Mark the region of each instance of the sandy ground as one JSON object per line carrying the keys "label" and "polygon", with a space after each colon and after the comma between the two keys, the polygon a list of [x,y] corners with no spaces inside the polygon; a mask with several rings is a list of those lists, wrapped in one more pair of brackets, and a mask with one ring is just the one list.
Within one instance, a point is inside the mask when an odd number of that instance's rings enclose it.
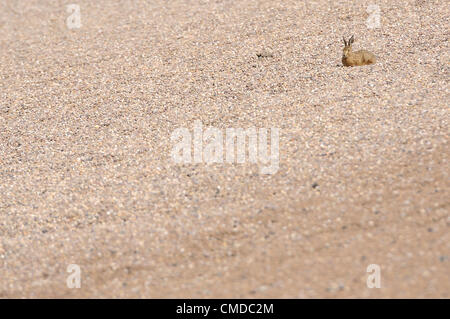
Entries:
{"label": "sandy ground", "polygon": [[[5,0],[0,5],[0,297],[226,297],[245,298],[450,297],[449,172],[449,1],[357,1],[229,0],[71,1],[80,6],[81,27],[72,29],[67,24],[66,0]],[[171,134],[180,126],[192,130],[195,119],[215,128],[279,128],[279,170],[273,175],[260,174],[262,163],[178,164],[173,161]],[[374,66],[342,68],[342,36],[357,38],[353,48],[371,50],[379,60]],[[68,264],[78,264],[81,270],[81,289],[69,289],[66,284]],[[381,289],[366,287],[368,265],[380,265]],[[380,27],[371,29],[365,24],[372,14],[365,11],[374,2],[380,9]]]}

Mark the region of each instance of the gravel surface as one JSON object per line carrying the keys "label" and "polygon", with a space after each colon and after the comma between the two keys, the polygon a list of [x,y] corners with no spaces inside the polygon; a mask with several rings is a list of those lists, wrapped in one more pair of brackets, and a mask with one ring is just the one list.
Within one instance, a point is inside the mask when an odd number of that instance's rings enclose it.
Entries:
{"label": "gravel surface", "polygon": [[[64,0],[5,0],[0,6],[0,297],[150,297],[321,298],[450,297],[449,138],[449,1],[385,0],[357,1],[229,0],[71,1],[80,6],[81,26],[73,28]],[[172,133],[178,128],[192,129],[196,120],[225,132],[227,128],[279,128],[279,170],[274,174],[261,174],[262,163],[176,164],[171,157]],[[354,50],[365,49],[374,53],[378,63],[366,67],[342,67],[343,38],[355,34]],[[80,265],[81,289],[69,289],[66,283],[68,264]],[[368,265],[380,265],[381,289],[367,287]],[[366,8],[374,3],[380,7],[380,27],[367,27],[373,16]]]}

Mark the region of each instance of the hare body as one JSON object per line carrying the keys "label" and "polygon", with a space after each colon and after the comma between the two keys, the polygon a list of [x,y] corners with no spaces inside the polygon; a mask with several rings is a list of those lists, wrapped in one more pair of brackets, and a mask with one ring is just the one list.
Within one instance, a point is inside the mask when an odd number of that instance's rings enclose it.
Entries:
{"label": "hare body", "polygon": [[347,42],[344,37],[344,42],[345,46],[343,52],[342,62],[344,66],[359,66],[372,64],[376,62],[376,59],[374,54],[370,52],[365,50],[360,50],[352,53],[352,44],[354,41],[353,35]]}

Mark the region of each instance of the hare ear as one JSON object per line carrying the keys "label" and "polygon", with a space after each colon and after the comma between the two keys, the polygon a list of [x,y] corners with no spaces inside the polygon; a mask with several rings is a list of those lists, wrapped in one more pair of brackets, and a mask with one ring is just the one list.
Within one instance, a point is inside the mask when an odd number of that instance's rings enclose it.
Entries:
{"label": "hare ear", "polygon": [[348,43],[350,44],[354,43],[354,36],[353,34],[351,38],[350,38]]}
{"label": "hare ear", "polygon": [[343,37],[344,45],[347,46],[347,41],[346,43],[345,37]]}

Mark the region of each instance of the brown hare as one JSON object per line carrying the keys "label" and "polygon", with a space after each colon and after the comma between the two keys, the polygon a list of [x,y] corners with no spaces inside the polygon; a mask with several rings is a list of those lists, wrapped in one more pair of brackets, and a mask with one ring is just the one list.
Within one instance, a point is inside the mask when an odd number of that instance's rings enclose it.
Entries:
{"label": "brown hare", "polygon": [[343,39],[345,46],[343,50],[342,62],[344,66],[359,66],[372,64],[376,62],[375,56],[371,52],[364,50],[360,50],[352,53],[352,43],[354,43],[354,35],[347,42],[344,37]]}

